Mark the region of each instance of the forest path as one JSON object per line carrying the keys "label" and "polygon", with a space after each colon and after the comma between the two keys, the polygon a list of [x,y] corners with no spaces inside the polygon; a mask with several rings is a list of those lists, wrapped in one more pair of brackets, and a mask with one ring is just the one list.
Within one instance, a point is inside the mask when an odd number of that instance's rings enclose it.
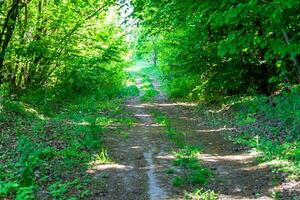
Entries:
{"label": "forest path", "polygon": [[[240,148],[226,141],[222,133],[225,129],[217,129],[209,127],[205,121],[201,117],[193,115],[194,104],[170,102],[162,92],[161,93],[150,102],[142,102],[139,97],[134,97],[127,100],[125,106],[128,113],[132,113],[136,120],[136,122],[128,132],[128,138],[112,135],[104,137],[106,145],[109,149],[109,154],[117,164],[95,165],[92,170],[99,185],[96,187],[98,194],[97,198],[91,199],[122,199],[131,200],[148,199],[152,200],[167,199],[184,199],[184,191],[191,191],[202,187],[192,185],[177,187],[172,186],[172,179],[175,177],[165,172],[173,166],[175,145],[169,139],[163,127],[156,123],[152,111],[162,113],[170,118],[172,127],[185,133],[188,145],[201,146],[203,150],[199,159],[209,168],[215,173],[207,187],[219,194],[219,199],[226,199],[230,200],[241,199],[271,199],[271,193],[275,187],[271,171],[266,165],[259,165],[255,159],[257,155],[245,152]],[[156,77],[151,76],[152,82],[155,88],[160,91],[160,84]],[[137,77],[136,83],[140,90],[142,87],[141,77]]]}
{"label": "forest path", "polygon": [[109,199],[114,200],[118,199],[131,200],[147,199],[151,200],[170,199],[178,199],[172,196],[173,194],[171,184],[168,180],[166,170],[171,164],[173,157],[170,152],[172,152],[171,145],[167,137],[164,133],[163,128],[156,124],[148,109],[151,103],[146,103],[141,101],[141,96],[143,95],[141,77],[136,77],[136,85],[140,91],[140,96],[130,98],[125,102],[124,109],[135,118],[135,122],[132,128],[124,132],[126,137],[121,136],[114,133],[104,136],[105,145],[108,149],[109,155],[113,160],[113,164],[94,164],[88,172],[95,175],[94,185],[92,193],[96,195],[90,199]]}

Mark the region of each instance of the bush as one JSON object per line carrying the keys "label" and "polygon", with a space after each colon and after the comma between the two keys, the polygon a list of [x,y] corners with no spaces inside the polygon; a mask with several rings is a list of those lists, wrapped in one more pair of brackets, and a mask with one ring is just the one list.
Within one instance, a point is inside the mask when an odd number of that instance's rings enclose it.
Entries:
{"label": "bush", "polygon": [[179,76],[175,76],[165,80],[165,83],[168,96],[169,96],[172,98],[193,98],[197,97],[197,93],[196,95],[194,89],[199,85],[200,79],[197,75],[187,74],[186,74]]}

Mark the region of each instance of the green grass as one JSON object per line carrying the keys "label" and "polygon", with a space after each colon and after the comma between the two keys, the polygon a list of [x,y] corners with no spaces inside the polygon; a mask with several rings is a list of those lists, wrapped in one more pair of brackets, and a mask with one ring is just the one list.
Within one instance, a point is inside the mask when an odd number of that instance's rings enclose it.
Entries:
{"label": "green grass", "polygon": [[165,127],[165,131],[169,138],[176,146],[180,148],[184,148],[187,144],[186,137],[185,133],[182,132],[173,127],[171,123],[171,120],[164,114],[155,110],[151,110],[150,112],[154,118],[155,122],[161,126]]}
{"label": "green grass", "polygon": [[173,163],[174,167],[180,168],[180,174],[173,169],[168,169],[167,172],[169,174],[175,175],[172,182],[173,186],[180,187],[186,185],[204,185],[212,174],[206,167],[202,165],[198,158],[201,152],[200,148],[189,145],[187,140],[185,134],[173,127],[171,120],[167,116],[162,113],[155,110],[150,111],[150,112],[154,118],[155,122],[165,128],[165,131],[169,138],[175,145],[177,148],[177,150],[173,152],[175,159]]}
{"label": "green grass", "polygon": [[142,97],[141,95],[141,101],[143,101],[147,102],[153,100],[158,94],[159,96],[159,91],[157,91],[152,83],[152,81],[149,77],[148,75],[143,75],[142,78],[142,84],[141,89],[144,94],[143,95]]}
{"label": "green grass", "polygon": [[[201,164],[198,157],[201,151],[197,148],[189,146],[186,146],[173,154],[175,154],[174,166],[180,167],[182,174],[179,176],[175,177],[174,182],[173,180],[173,185],[178,186],[185,185],[183,184],[193,185],[197,184],[204,185],[207,181],[210,176],[211,176],[211,172],[205,167]],[[177,180],[181,180],[180,182]]]}
{"label": "green grass", "polygon": [[140,94],[140,92],[137,86],[136,85],[136,80],[134,75],[132,74],[128,74],[127,77],[126,84],[125,82],[126,87],[124,88],[122,92],[123,96],[139,96]]}
{"label": "green grass", "polygon": [[172,126],[170,125],[170,121],[168,117],[162,113],[155,110],[151,110],[150,112],[154,118],[155,122],[161,126],[168,127]]}
{"label": "green grass", "polygon": [[120,134],[124,139],[129,139],[130,135],[130,133],[125,131],[121,131]]}
{"label": "green grass", "polygon": [[125,127],[130,128],[134,122],[133,119],[125,116],[121,108],[122,99],[109,99],[93,96],[80,96],[71,100],[57,100],[56,97],[48,96],[44,99],[44,95],[33,93],[26,93],[19,97],[14,99],[9,97],[1,98],[0,123],[0,144],[1,148],[0,161],[0,198],[15,199],[36,199],[37,194],[42,194],[44,199],[79,199],[86,198],[90,193],[89,189],[92,176],[86,172],[92,162],[96,161],[103,163],[112,162],[108,154],[102,143],[102,137],[110,126]]}
{"label": "green grass", "polygon": [[[222,103],[222,106],[215,107],[214,109],[207,107],[199,106],[199,113],[206,113],[206,116],[213,126],[222,127],[236,127],[238,131],[234,133],[229,132],[227,138],[233,142],[251,147],[262,153],[260,160],[262,162],[267,162],[274,166],[274,170],[284,171],[290,174],[290,178],[294,178],[298,179],[300,174],[300,121],[300,86],[295,86],[290,93],[284,92],[274,97],[275,107],[268,103],[268,98],[263,96],[243,97],[233,97],[225,99]],[[229,121],[228,118],[233,119]]]}
{"label": "green grass", "polygon": [[205,191],[202,189],[198,189],[191,193],[187,193],[186,191],[184,198],[186,200],[217,200],[218,198],[217,194],[213,191],[209,190]]}

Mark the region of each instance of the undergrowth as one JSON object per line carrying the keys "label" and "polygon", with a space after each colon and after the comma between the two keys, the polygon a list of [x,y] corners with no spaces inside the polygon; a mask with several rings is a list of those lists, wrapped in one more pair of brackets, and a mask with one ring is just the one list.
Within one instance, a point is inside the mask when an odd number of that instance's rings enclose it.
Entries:
{"label": "undergrowth", "polygon": [[147,75],[143,75],[142,78],[142,82],[141,89],[143,93],[143,96],[141,96],[141,101],[143,101],[147,102],[153,100],[158,94],[159,96],[159,91],[156,90],[152,82],[153,82],[149,76]]}
{"label": "undergrowth", "polygon": [[0,144],[1,148],[0,161],[0,199],[15,199],[19,200],[28,199],[78,199],[87,198],[91,193],[89,186],[93,174],[87,173],[87,170],[94,161],[102,163],[112,162],[102,144],[102,136],[110,126],[129,127],[133,124],[132,119],[124,117],[120,118],[119,115],[123,113],[120,105],[123,99],[117,98],[110,99],[102,95],[82,96],[68,98],[56,97],[56,93],[37,91],[34,92],[30,91],[17,96],[10,95],[2,90],[0,114]]}
{"label": "undergrowth", "polygon": [[158,69],[147,62],[136,61],[136,65],[129,69],[128,70],[133,83],[136,84],[136,80],[140,80],[141,87],[140,89],[142,94],[140,98],[142,102],[147,102],[152,101],[158,94],[159,96],[159,91],[154,87],[153,82],[153,78],[158,79],[160,78],[160,72]]}
{"label": "undergrowth", "polygon": [[[228,127],[236,129],[236,131],[229,131],[228,139],[236,143],[245,145],[255,149],[262,153],[259,160],[263,162],[268,162],[275,167],[274,170],[277,171],[285,172],[289,174],[289,178],[299,179],[300,171],[300,125],[300,87],[296,86],[292,88],[291,92],[284,92],[274,97],[272,105],[269,102],[269,98],[264,96],[242,97],[232,97],[224,99],[221,106],[214,106],[214,108],[202,106],[199,107],[199,112],[206,113],[209,122],[214,126]],[[234,120],[228,120],[228,118],[232,119]]]}

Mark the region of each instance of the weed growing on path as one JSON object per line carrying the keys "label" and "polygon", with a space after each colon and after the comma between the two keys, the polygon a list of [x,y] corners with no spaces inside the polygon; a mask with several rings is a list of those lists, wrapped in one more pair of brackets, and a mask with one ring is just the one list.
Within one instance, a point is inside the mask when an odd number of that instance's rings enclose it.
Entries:
{"label": "weed growing on path", "polygon": [[197,190],[191,193],[187,193],[186,191],[184,198],[186,200],[217,200],[218,198],[217,194],[213,191],[209,190],[205,191],[202,189],[197,189]]}
{"label": "weed growing on path", "polygon": [[153,82],[150,78],[149,76],[145,75],[143,75],[142,78],[142,82],[141,89],[144,94],[143,95],[141,98],[141,101],[147,102],[153,100],[153,98],[157,96],[158,94],[159,96],[159,91],[156,90],[152,82]]}
{"label": "weed growing on path", "polygon": [[165,115],[153,109],[150,113],[153,115],[156,123],[164,127],[167,134],[171,141],[175,144],[178,149],[173,152],[175,159],[173,162],[174,167],[180,169],[179,172],[170,167],[166,172],[174,177],[172,183],[174,186],[179,187],[186,185],[203,185],[207,183],[208,179],[212,174],[209,169],[202,165],[198,158],[201,152],[200,148],[189,145],[186,139],[186,135],[180,131],[172,127],[172,123],[170,119]]}
{"label": "weed growing on path", "polygon": [[183,175],[181,178],[183,180],[183,184],[187,184],[191,185],[196,184],[200,184],[202,185],[206,183],[208,178],[211,174],[211,172],[199,162],[198,157],[200,153],[200,149],[190,146],[186,146],[173,154],[175,154],[174,166],[180,167],[182,169]]}

